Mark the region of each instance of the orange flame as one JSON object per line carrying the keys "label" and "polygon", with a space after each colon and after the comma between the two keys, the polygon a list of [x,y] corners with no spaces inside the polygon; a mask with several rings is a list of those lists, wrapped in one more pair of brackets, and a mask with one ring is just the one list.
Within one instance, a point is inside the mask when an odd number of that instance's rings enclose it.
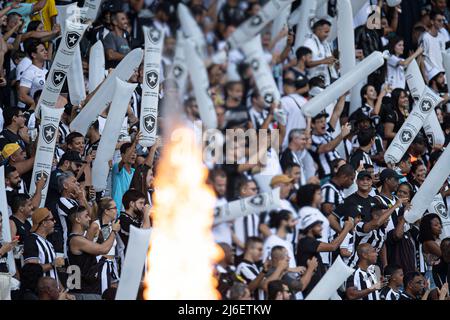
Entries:
{"label": "orange flame", "polygon": [[145,286],[144,297],[151,300],[166,299],[206,300],[219,299],[220,295],[216,289],[217,282],[213,275],[213,264],[221,259],[223,253],[214,242],[211,230],[213,222],[213,210],[216,199],[213,190],[206,184],[207,170],[202,161],[201,147],[195,144],[194,132],[188,128],[182,127],[173,131],[169,143],[164,149],[155,180],[155,195],[153,211],[153,227],[149,254],[147,258],[149,270],[145,278]]}

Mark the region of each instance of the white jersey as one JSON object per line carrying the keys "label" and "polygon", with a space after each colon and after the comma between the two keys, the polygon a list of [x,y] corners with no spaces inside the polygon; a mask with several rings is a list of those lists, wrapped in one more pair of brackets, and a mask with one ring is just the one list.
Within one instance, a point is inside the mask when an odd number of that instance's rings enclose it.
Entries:
{"label": "white jersey", "polygon": [[287,96],[281,97],[281,105],[282,109],[286,112],[287,119],[286,128],[286,134],[283,143],[283,151],[287,147],[288,143],[288,139],[289,133],[292,129],[306,129],[306,118],[303,112],[302,108],[308,101],[302,96],[296,93]]}
{"label": "white jersey", "polygon": [[[312,51],[312,61],[319,61],[332,56],[332,52],[330,44],[326,41],[322,42],[319,39],[316,35],[312,34],[310,38],[305,41],[304,46],[308,48]],[[308,78],[310,79],[314,77],[320,76],[324,77],[326,86],[330,85],[331,81],[329,66],[326,64],[322,64],[315,67],[308,69]]]}
{"label": "white jersey", "polygon": [[[20,86],[23,87],[29,88],[30,90],[28,95],[32,98],[36,92],[43,89],[45,84],[45,78],[48,71],[46,68],[40,68],[32,64],[24,71],[20,80]],[[24,108],[25,104],[19,101],[18,107]]]}
{"label": "white jersey", "polygon": [[24,72],[31,66],[32,62],[30,58],[26,57],[19,62],[19,63],[16,68],[16,80],[19,82]]}
{"label": "white jersey", "polygon": [[272,248],[276,246],[281,246],[285,248],[286,248],[289,258],[289,268],[295,268],[296,266],[296,262],[293,250],[292,243],[285,239],[280,238],[280,237],[274,234],[273,234],[267,238],[264,243],[263,260],[264,261],[266,261],[269,256],[270,258]]}
{"label": "white jersey", "polygon": [[422,45],[424,49],[425,63],[427,74],[434,68],[438,70],[444,70],[443,63],[442,53],[445,49],[445,44],[442,39],[439,35],[435,37],[429,33],[425,32],[422,38]]}
{"label": "white jersey", "polygon": [[387,73],[386,82],[390,85],[392,89],[401,88],[401,89],[405,89],[406,83],[405,72],[404,67],[399,63],[405,60],[395,55],[391,55],[387,61]]}

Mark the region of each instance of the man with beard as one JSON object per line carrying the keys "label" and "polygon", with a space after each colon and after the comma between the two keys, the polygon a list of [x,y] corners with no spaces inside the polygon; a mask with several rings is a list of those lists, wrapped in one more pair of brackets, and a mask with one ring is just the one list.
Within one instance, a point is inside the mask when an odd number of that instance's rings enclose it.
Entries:
{"label": "man with beard", "polygon": [[[16,196],[20,195],[28,195],[25,184],[21,178],[19,173],[16,168],[12,166],[5,167],[5,180],[7,201],[9,206],[12,206],[13,201]],[[35,209],[40,206],[39,205],[41,198],[41,194],[43,189],[45,185],[46,179],[42,177],[36,183],[36,189],[35,193],[31,199],[31,203]]]}
{"label": "man with beard", "polygon": [[[122,265],[123,264],[130,233],[130,226],[132,225],[138,228],[146,229],[150,229],[150,206],[145,204],[146,198],[142,192],[132,189],[124,193],[122,202],[126,212],[121,212],[119,219],[121,228],[120,228],[117,246]],[[117,204],[121,202],[116,202]]]}
{"label": "man with beard", "polygon": [[63,154],[60,160],[56,169],[51,172],[48,191],[45,206],[51,210],[55,208],[57,202],[61,195],[58,190],[58,179],[62,174],[67,172],[71,173],[76,177],[78,176],[81,168],[84,162],[81,157],[79,153],[75,151],[68,151]]}
{"label": "man with beard", "polygon": [[24,256],[24,263],[28,264],[32,263],[36,264],[40,264],[44,273],[44,276],[48,276],[58,280],[56,268],[60,267],[64,265],[64,260],[60,258],[56,257],[55,251],[53,245],[48,240],[48,235],[52,234],[54,231],[55,220],[51,212],[45,208],[39,208],[33,213],[32,218],[33,226],[30,231],[32,234],[25,240],[23,258]]}
{"label": "man with beard", "polygon": [[318,265],[314,274],[310,282],[303,291],[303,295],[307,296],[325,274],[326,270],[321,257],[320,252],[332,252],[338,249],[348,233],[353,229],[353,222],[351,218],[345,221],[342,231],[331,243],[327,243],[319,241],[322,236],[322,222],[315,212],[305,215],[300,222],[300,229],[304,236],[304,237],[300,239],[297,249],[297,265],[305,267],[308,267],[308,262],[311,258],[316,257]]}
{"label": "man with beard", "polygon": [[403,280],[404,290],[401,294],[399,300],[420,300],[426,291],[425,280],[421,273],[414,271],[413,272],[409,272],[405,274]]}
{"label": "man with beard", "polygon": [[434,91],[444,97],[444,105],[449,99],[448,94],[448,90],[446,84],[446,80],[444,71],[435,69],[434,69],[430,72],[429,77],[430,77],[429,84],[430,88],[434,90]]}
{"label": "man with beard", "polygon": [[72,227],[71,232],[68,238],[68,259],[70,265],[77,265],[81,271],[81,287],[78,292],[81,293],[101,294],[101,280],[102,276],[100,271],[104,262],[104,257],[97,262],[97,256],[107,254],[113,245],[120,228],[120,222],[116,222],[112,224],[112,231],[108,237],[104,242],[100,244],[86,238],[85,234],[89,227],[91,219],[88,211],[85,207],[81,206],[70,209],[69,214],[69,218]]}
{"label": "man with beard", "polygon": [[128,142],[123,144],[120,148],[121,157],[121,161],[113,165],[111,174],[112,178],[112,197],[118,206],[118,213],[122,208],[122,198],[126,191],[129,189],[131,181],[135,171],[135,168],[133,168],[137,155],[136,150],[136,146],[137,140],[136,138],[132,144]]}
{"label": "man with beard", "polygon": [[276,232],[272,234],[265,240],[264,245],[264,250],[263,259],[264,261],[270,256],[272,248],[276,246],[281,246],[287,249],[289,260],[289,268],[296,268],[296,262],[293,247],[291,242],[289,241],[288,236],[294,232],[295,222],[292,213],[286,210],[282,210],[282,211],[272,214],[270,226],[274,228]]}
{"label": "man with beard", "polygon": [[363,217],[364,221],[369,221],[371,218],[370,211],[371,213],[371,208],[374,203],[374,198],[370,196],[372,189],[372,176],[369,172],[364,170],[358,173],[356,184],[357,184],[358,190],[344,200],[344,204],[348,204],[356,206],[359,208]]}

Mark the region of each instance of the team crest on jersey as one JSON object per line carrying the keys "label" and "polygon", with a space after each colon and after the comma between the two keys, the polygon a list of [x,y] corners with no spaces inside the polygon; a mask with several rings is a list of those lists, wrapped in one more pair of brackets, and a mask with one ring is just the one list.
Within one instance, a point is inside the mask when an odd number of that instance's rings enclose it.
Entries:
{"label": "team crest on jersey", "polygon": [[440,203],[436,205],[434,209],[436,210],[434,211],[442,217],[445,218],[447,218],[448,214],[445,206],[443,203]]}
{"label": "team crest on jersey", "polygon": [[156,126],[156,118],[152,115],[149,115],[145,116],[143,120],[144,120],[144,126],[145,130],[149,133],[151,133],[155,130]]}
{"label": "team crest on jersey", "polygon": [[44,189],[47,185],[49,180],[49,176],[48,172],[47,172],[43,170],[40,171],[35,173],[35,180],[36,182],[40,180],[42,176],[45,180],[45,182]]}
{"label": "team crest on jersey", "polygon": [[217,218],[221,216],[222,209],[221,207],[217,207],[215,208],[214,209],[214,218]]}
{"label": "team crest on jersey", "polygon": [[409,143],[413,138],[413,134],[410,130],[406,129],[404,130],[402,130],[400,134],[400,140],[404,143]]}
{"label": "team crest on jersey", "polygon": [[46,143],[50,143],[54,140],[56,136],[57,128],[52,124],[47,124],[42,127],[42,134],[43,138]]}
{"label": "team crest on jersey", "polygon": [[53,72],[52,79],[51,77],[52,82],[56,87],[60,85],[64,82],[66,75],[66,74],[64,71],[60,70],[56,70]]}
{"label": "team crest on jersey", "polygon": [[182,67],[178,65],[176,65],[173,70],[173,73],[176,78],[180,77],[183,73],[184,71]]}
{"label": "team crest on jersey", "polygon": [[427,134],[427,137],[429,145],[432,146],[434,145],[434,138],[433,134]]}
{"label": "team crest on jersey", "polygon": [[45,81],[44,80],[40,80],[39,83],[40,85],[44,85]]}
{"label": "team crest on jersey", "polygon": [[161,38],[161,31],[154,27],[150,27],[148,34],[149,34],[149,38],[153,44],[154,42],[155,44],[159,42]]}
{"label": "team crest on jersey", "polygon": [[252,69],[256,71],[258,70],[260,65],[258,60],[256,59],[255,59],[251,61],[251,67],[254,68]]}
{"label": "team crest on jersey", "polygon": [[79,33],[72,31],[70,32],[68,32],[66,38],[66,44],[69,49],[71,49],[75,47],[79,40],[81,36]]}
{"label": "team crest on jersey", "polygon": [[148,86],[152,89],[153,89],[157,86],[158,82],[158,78],[159,78],[157,71],[153,70],[150,70],[150,71],[146,73],[146,81]]}
{"label": "team crest on jersey", "polygon": [[424,112],[428,112],[431,108],[432,110],[433,105],[432,101],[431,101],[428,99],[424,99],[420,105],[420,109]]}
{"label": "team crest on jersey", "polygon": [[266,93],[264,96],[264,101],[268,104],[272,104],[274,102],[274,98],[272,93]]}
{"label": "team crest on jersey", "polygon": [[255,27],[260,25],[262,23],[262,19],[261,16],[258,15],[254,16],[251,20],[251,25]]}
{"label": "team crest on jersey", "polygon": [[248,202],[252,205],[256,207],[261,207],[265,206],[265,199],[263,195],[257,195]]}

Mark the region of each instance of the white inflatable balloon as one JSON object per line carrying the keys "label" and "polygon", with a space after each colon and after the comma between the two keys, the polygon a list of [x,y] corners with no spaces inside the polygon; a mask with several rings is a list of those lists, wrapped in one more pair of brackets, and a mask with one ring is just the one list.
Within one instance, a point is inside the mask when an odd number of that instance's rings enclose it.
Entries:
{"label": "white inflatable balloon", "polygon": [[303,108],[305,115],[313,117],[325,109],[325,108],[351,89],[358,83],[367,78],[371,73],[375,71],[383,65],[385,60],[384,59],[385,55],[378,51],[376,51],[366,58],[353,69],[341,77],[329,86],[321,93],[306,103]]}

